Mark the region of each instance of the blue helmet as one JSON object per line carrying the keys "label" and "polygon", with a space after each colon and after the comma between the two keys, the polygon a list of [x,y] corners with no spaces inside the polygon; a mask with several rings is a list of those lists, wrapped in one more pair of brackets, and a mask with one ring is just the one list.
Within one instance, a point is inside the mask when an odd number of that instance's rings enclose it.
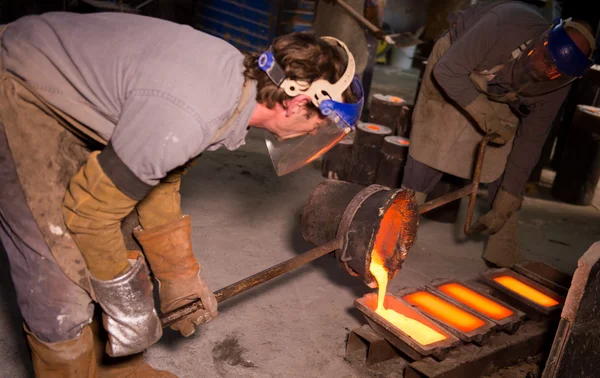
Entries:
{"label": "blue helmet", "polygon": [[[547,39],[548,45],[548,51],[557,68],[562,74],[574,77],[581,77],[594,64],[590,57],[584,54],[570,37],[565,29],[565,24],[562,19],[555,20],[553,26],[548,33]],[[576,23],[572,22],[567,24],[569,27],[573,27],[583,34],[588,39],[592,53],[595,48],[595,42],[590,32],[584,27]]]}

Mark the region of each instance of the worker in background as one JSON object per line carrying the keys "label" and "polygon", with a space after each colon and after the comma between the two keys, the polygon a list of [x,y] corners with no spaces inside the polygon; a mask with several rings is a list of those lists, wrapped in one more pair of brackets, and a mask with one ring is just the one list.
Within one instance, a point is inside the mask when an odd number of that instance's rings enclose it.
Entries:
{"label": "worker in background", "polygon": [[[291,172],[323,154],[352,130],[361,113],[364,98],[361,83],[356,79],[354,59],[344,44],[333,38],[317,38],[308,34],[293,34],[277,39],[264,54],[242,54],[226,42],[185,26],[135,15],[54,13],[23,18],[2,28],[0,75],[0,237],[8,258],[37,377],[173,377],[171,373],[157,371],[142,362],[141,352],[160,339],[163,330],[155,308],[146,260],[159,284],[160,308],[163,313],[200,299],[205,307],[171,326],[185,336],[193,334],[197,325],[217,317],[217,303],[192,252],[190,217],[182,214],[179,192],[181,177],[202,152],[223,147],[233,150],[243,145],[249,125],[266,130],[268,150],[279,175]],[[137,210],[140,226],[134,232],[145,253],[126,250],[120,226],[122,219]],[[96,303],[102,310],[102,326],[92,319]]]}
{"label": "worker in background", "polygon": [[498,266],[510,266],[520,260],[517,236],[518,214],[523,199],[522,194],[526,182],[537,161],[553,121],[569,90],[570,82],[583,75],[592,64],[590,57],[596,45],[589,25],[582,22],[557,20],[551,25],[532,8],[520,2],[496,2],[477,5],[449,14],[449,29],[437,40],[430,55],[414,111],[410,148],[402,186],[415,190],[418,203],[422,203],[444,173],[468,179],[472,178],[477,148],[484,135],[494,133],[498,135],[487,148],[481,179],[482,183],[488,183],[491,210],[480,218],[475,227],[490,235],[482,257],[487,261]]}

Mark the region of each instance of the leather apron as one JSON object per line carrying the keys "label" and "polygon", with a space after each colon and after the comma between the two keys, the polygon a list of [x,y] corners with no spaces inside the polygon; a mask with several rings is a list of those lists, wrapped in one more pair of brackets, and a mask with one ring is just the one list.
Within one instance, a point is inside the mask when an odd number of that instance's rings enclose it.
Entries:
{"label": "leather apron", "polygon": [[[409,152],[412,158],[440,171],[466,179],[471,179],[474,171],[477,148],[484,135],[463,109],[449,101],[433,77],[433,68],[451,46],[450,34],[446,33],[435,44],[429,58],[413,114],[411,137]],[[505,102],[511,102],[515,98],[514,94],[498,96],[487,93],[487,82],[505,66],[501,65],[486,71],[472,73],[470,79],[479,91],[488,95],[497,114],[503,123],[517,127],[519,119]],[[511,150],[513,138],[504,145],[489,145],[486,152],[481,179],[481,183],[489,183],[498,179],[504,172],[508,156]]]}

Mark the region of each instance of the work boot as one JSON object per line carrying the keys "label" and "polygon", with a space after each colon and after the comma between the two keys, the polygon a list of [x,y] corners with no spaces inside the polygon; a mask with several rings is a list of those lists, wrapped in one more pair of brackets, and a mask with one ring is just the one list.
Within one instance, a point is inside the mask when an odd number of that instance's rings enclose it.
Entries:
{"label": "work boot", "polygon": [[156,370],[143,361],[143,354],[139,353],[131,356],[121,357],[110,357],[105,352],[105,347],[108,336],[106,332],[98,320],[100,316],[96,316],[90,325],[93,335],[94,352],[96,365],[97,378],[177,378],[177,376],[169,372]]}
{"label": "work boot", "polygon": [[518,240],[518,227],[519,211],[514,211],[502,228],[496,233],[489,236],[485,247],[482,256],[485,262],[496,267],[510,267],[521,261],[521,255]]}
{"label": "work boot", "polygon": [[159,290],[161,310],[163,314],[200,299],[205,309],[199,310],[189,315],[171,326],[172,329],[177,330],[186,337],[194,333],[197,325],[209,321],[218,315],[217,308],[217,302],[207,283],[200,276],[201,268],[192,251],[191,236],[191,224],[189,216],[184,216],[179,220],[148,229],[136,228],[133,233],[141,245],[150,264],[153,273],[159,284]]}
{"label": "work boot", "polygon": [[84,327],[80,335],[73,339],[52,343],[40,341],[25,325],[25,330],[27,334],[27,340],[31,349],[32,360],[36,377],[45,378],[96,378],[96,368],[93,344],[93,337],[91,329],[88,326]]}

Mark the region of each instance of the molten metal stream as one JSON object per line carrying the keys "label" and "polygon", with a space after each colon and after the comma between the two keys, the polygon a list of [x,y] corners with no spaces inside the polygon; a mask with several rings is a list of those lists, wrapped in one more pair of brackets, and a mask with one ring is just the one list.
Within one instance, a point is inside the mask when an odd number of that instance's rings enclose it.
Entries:
{"label": "molten metal stream", "polygon": [[479,318],[457,307],[445,300],[426,291],[420,291],[404,296],[404,299],[428,314],[463,332],[468,333],[473,331],[485,325],[485,322]]}
{"label": "molten metal stream", "polygon": [[497,283],[539,305],[546,307],[551,307],[559,304],[559,302],[553,299],[537,290],[513,277],[509,276],[502,276],[494,278]]}
{"label": "molten metal stream", "polygon": [[513,312],[505,307],[487,298],[464,286],[458,283],[451,283],[440,286],[438,289],[445,294],[484,315],[495,320],[501,320],[511,316]]}
{"label": "molten metal stream", "polygon": [[388,273],[380,260],[377,250],[373,250],[370,266],[370,271],[376,279],[378,283],[378,303],[376,313],[381,316],[410,337],[422,345],[428,345],[446,339],[446,336],[437,332],[426,325],[416,320],[412,319],[393,310],[384,308],[384,301],[386,293],[388,280]]}

